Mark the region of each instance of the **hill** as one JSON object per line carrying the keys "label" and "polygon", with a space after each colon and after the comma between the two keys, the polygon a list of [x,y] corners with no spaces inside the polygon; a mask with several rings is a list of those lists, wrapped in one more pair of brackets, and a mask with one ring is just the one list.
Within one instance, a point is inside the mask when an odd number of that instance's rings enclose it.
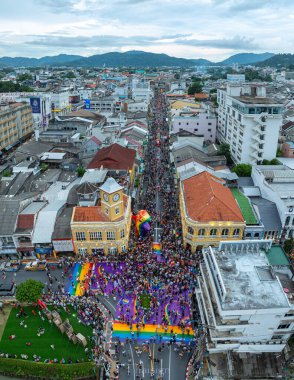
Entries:
{"label": "hill", "polygon": [[263,67],[267,66],[276,67],[289,67],[290,65],[294,65],[294,54],[278,54],[274,56],[268,59],[267,59],[259,64],[257,65],[259,66],[263,66]]}
{"label": "hill", "polygon": [[244,65],[248,64],[252,64],[266,60],[274,56],[274,55],[275,54],[266,52],[266,53],[257,54],[253,53],[244,53],[236,54],[228,58],[221,62],[220,63],[220,64],[225,65],[231,65],[235,63],[243,64]]}
{"label": "hill", "polygon": [[62,65],[72,61],[75,61],[84,57],[77,55],[73,55],[62,54],[55,56],[47,56],[40,58],[14,57],[0,57],[0,66],[5,67],[34,67],[50,65]]}

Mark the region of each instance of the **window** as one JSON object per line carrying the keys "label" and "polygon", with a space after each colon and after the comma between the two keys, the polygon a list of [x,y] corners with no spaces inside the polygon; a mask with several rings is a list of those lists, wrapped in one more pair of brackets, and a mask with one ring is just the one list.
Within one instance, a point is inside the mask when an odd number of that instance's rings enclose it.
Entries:
{"label": "window", "polygon": [[235,237],[239,236],[240,232],[240,229],[236,228],[238,229],[234,229],[233,234],[234,238]]}
{"label": "window", "polygon": [[217,229],[213,228],[215,229],[211,229],[210,232],[210,236],[216,236],[217,232]]}
{"label": "window", "polygon": [[208,128],[208,131],[211,132],[211,128]]}
{"label": "window", "polygon": [[209,124],[208,122],[208,125],[212,125],[211,121]]}
{"label": "window", "polygon": [[283,338],[283,336],[281,335],[273,335],[272,338],[272,340],[282,340]]}
{"label": "window", "polygon": [[229,231],[227,228],[222,230],[222,234],[220,235],[224,236],[228,236]]}
{"label": "window", "polygon": [[102,232],[100,231],[96,232],[91,232],[89,233],[90,237],[90,240],[102,240]]}
{"label": "window", "polygon": [[290,217],[289,215],[286,219],[285,224],[287,227],[289,225],[290,221]]}
{"label": "window", "polygon": [[188,226],[187,230],[189,234],[193,235],[194,233],[194,229],[192,227]]}
{"label": "window", "polygon": [[291,324],[280,324],[278,327],[278,329],[288,329],[289,328]]}
{"label": "window", "polygon": [[194,128],[194,132],[197,132],[198,130],[198,128]]}
{"label": "window", "polygon": [[83,232],[76,232],[76,240],[83,241],[85,241],[86,240],[85,235],[85,233]]}
{"label": "window", "polygon": [[126,246],[124,244],[121,248],[122,252],[126,251]]}
{"label": "window", "polygon": [[205,234],[205,229],[199,229],[198,232],[198,236],[204,236]]}
{"label": "window", "polygon": [[82,256],[83,256],[87,254],[87,248],[79,248],[78,250],[78,254]]}
{"label": "window", "polygon": [[120,211],[119,207],[116,207],[115,209],[115,213],[117,216],[120,212]]}
{"label": "window", "polygon": [[125,231],[123,228],[120,232],[120,238],[124,238],[125,236]]}
{"label": "window", "polygon": [[181,122],[179,122],[178,125],[181,125]]}
{"label": "window", "polygon": [[105,212],[107,216],[109,214],[109,210],[106,206],[105,208]]}
{"label": "window", "polygon": [[107,231],[107,240],[115,240],[115,235],[114,231]]}

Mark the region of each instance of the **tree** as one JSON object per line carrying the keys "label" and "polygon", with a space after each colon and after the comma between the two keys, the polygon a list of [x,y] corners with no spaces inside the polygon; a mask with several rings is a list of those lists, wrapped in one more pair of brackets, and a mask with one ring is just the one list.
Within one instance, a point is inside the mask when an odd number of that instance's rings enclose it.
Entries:
{"label": "tree", "polygon": [[273,158],[270,162],[270,165],[280,165],[280,163],[277,158]]}
{"label": "tree", "polygon": [[12,173],[11,169],[6,169],[4,170],[2,175],[4,176],[2,177],[9,177],[13,174]]}
{"label": "tree", "polygon": [[179,80],[180,78],[180,74],[179,73],[175,73],[174,75],[174,79]]}
{"label": "tree", "polygon": [[284,245],[284,247],[283,247],[286,253],[290,255],[292,253],[294,253],[294,239],[287,239],[289,240],[285,240]]}
{"label": "tree", "polygon": [[81,177],[85,174],[86,170],[83,166],[79,166],[76,170],[78,177]]}
{"label": "tree", "polygon": [[202,91],[202,83],[200,82],[194,82],[189,86],[188,91],[188,95],[194,95],[196,93],[201,93]]}
{"label": "tree", "polygon": [[44,287],[44,285],[42,282],[31,279],[28,279],[17,286],[16,293],[16,299],[20,302],[27,303],[31,303],[36,302],[41,298]]}
{"label": "tree", "polygon": [[276,157],[282,157],[283,155],[283,153],[281,149],[279,148],[277,148]]}
{"label": "tree", "polygon": [[231,157],[230,146],[230,145],[226,143],[222,143],[219,148],[218,151],[218,155],[223,155],[225,156],[227,160],[227,164],[230,165],[234,162],[233,161]]}
{"label": "tree", "polygon": [[73,74],[75,73],[71,71],[69,72],[65,75],[66,78],[71,79],[76,78],[75,74]]}
{"label": "tree", "polygon": [[235,173],[240,177],[247,177],[251,176],[252,166],[250,164],[246,164],[240,163],[242,164],[238,164],[231,170]]}
{"label": "tree", "polygon": [[27,73],[22,74],[18,75],[17,80],[17,81],[22,82],[28,80],[32,80],[32,75]]}

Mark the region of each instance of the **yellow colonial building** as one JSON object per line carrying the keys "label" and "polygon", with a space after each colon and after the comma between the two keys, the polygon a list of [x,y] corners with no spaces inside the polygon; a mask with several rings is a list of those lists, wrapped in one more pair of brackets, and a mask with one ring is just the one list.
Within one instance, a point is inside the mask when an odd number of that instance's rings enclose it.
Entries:
{"label": "yellow colonial building", "polygon": [[181,181],[180,189],[180,207],[184,246],[191,249],[194,252],[200,250],[204,247],[213,246],[217,246],[220,241],[231,240],[242,240],[245,226],[245,222],[242,214],[230,190],[224,186],[225,182],[207,172],[203,172]]}
{"label": "yellow colonial building", "polygon": [[99,254],[99,253],[112,254],[120,253],[128,248],[128,244],[132,218],[131,217],[131,198],[123,193],[123,187],[118,184],[113,178],[108,178],[104,184],[98,189],[93,184],[85,183],[80,186],[77,190],[79,197],[79,206],[74,207],[71,222],[71,227],[74,250],[76,254],[84,255]]}

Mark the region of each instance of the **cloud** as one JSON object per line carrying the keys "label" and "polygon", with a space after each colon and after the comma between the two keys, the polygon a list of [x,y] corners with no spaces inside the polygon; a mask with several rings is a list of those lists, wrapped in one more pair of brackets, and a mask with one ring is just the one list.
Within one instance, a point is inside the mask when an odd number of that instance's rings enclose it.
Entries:
{"label": "cloud", "polygon": [[234,37],[230,39],[222,38],[224,39],[176,39],[174,43],[184,45],[194,46],[201,47],[206,47],[223,49],[246,50],[252,49],[256,50],[260,48],[253,38],[249,38],[237,36]]}

